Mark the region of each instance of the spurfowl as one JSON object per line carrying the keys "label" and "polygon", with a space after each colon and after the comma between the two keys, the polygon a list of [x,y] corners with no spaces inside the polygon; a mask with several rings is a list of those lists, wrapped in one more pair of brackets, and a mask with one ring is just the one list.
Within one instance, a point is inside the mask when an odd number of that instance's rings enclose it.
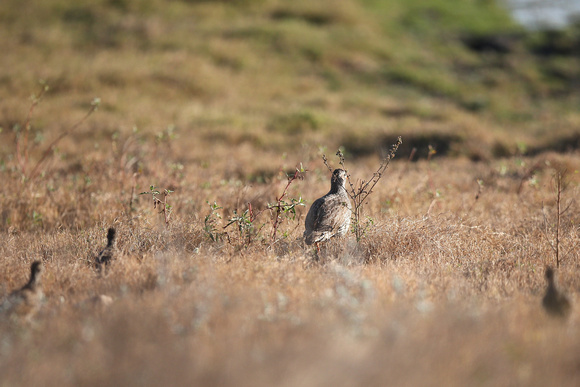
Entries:
{"label": "spurfowl", "polygon": [[327,194],[313,202],[305,220],[305,226],[304,237],[307,245],[316,244],[317,252],[319,249],[319,243],[326,241],[335,236],[342,236],[346,234],[350,226],[351,210],[351,205],[349,197],[346,191],[345,186],[347,175],[345,170],[341,169],[335,169],[331,178],[331,189]]}
{"label": "spurfowl", "polygon": [[27,283],[21,288],[12,292],[8,296],[0,306],[0,313],[12,317],[18,317],[26,319],[30,319],[38,310],[43,297],[40,281],[40,279],[43,269],[42,263],[39,261],[34,261],[31,265],[31,270],[30,277]]}
{"label": "spurfowl", "polygon": [[100,252],[96,259],[96,264],[98,269],[102,271],[103,265],[108,265],[112,259],[114,254],[114,243],[116,232],[114,228],[109,228],[107,235],[107,244],[105,248]]}
{"label": "spurfowl", "polygon": [[545,295],[542,301],[543,306],[547,312],[551,315],[559,317],[564,317],[568,315],[571,309],[571,304],[567,297],[557,289],[555,285],[554,274],[554,270],[548,266],[545,272],[545,277],[548,282],[548,284]]}

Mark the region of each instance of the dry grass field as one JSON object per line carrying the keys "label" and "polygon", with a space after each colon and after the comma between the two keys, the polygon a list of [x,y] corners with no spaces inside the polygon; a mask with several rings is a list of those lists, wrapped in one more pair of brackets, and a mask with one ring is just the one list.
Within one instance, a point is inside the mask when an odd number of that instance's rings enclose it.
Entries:
{"label": "dry grass field", "polygon": [[[580,384],[580,248],[579,57],[565,52],[580,40],[576,27],[557,35],[525,33],[494,2],[444,1],[229,1],[93,0],[76,4],[62,0],[4,0],[0,5],[0,207],[0,297],[25,284],[33,260],[42,260],[44,301],[30,320],[0,315],[0,386],[33,385],[384,386],[453,385],[576,386]],[[364,206],[360,241],[352,234],[325,244],[318,255],[303,243],[304,219],[310,204],[330,189],[330,174],[321,157],[325,153],[332,168],[340,165],[335,153],[341,147],[352,182],[369,179],[398,135],[404,141]],[[556,266],[556,244],[561,256],[555,279],[573,304],[568,318],[550,317],[542,308],[545,266]],[[95,258],[105,246],[108,227],[116,228],[115,257],[103,271],[95,268]],[[475,38],[495,42],[508,36],[507,52],[473,50]],[[306,202],[276,218],[275,203],[289,204]],[[558,47],[557,54],[543,54],[545,48]],[[296,168],[305,170],[288,185]],[[557,188],[557,175],[562,176],[561,194]],[[44,94],[40,79],[50,86]]]}

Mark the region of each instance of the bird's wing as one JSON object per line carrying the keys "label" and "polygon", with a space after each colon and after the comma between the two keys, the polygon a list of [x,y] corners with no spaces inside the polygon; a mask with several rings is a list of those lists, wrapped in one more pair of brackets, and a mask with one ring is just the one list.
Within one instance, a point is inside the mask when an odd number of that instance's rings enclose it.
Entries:
{"label": "bird's wing", "polygon": [[332,224],[328,222],[327,216],[329,208],[328,207],[328,203],[325,197],[317,199],[312,205],[308,213],[305,222],[305,227],[307,232],[311,232],[315,231],[317,232],[332,231]]}
{"label": "bird's wing", "polygon": [[333,208],[333,212],[331,217],[328,218],[334,231],[339,228],[346,223],[350,223],[351,211],[350,202],[346,201],[342,198],[336,197],[334,202],[332,206]]}
{"label": "bird's wing", "polygon": [[107,261],[111,259],[111,256],[112,252],[110,248],[106,247],[101,251],[97,257],[97,262],[98,264],[107,263]]}

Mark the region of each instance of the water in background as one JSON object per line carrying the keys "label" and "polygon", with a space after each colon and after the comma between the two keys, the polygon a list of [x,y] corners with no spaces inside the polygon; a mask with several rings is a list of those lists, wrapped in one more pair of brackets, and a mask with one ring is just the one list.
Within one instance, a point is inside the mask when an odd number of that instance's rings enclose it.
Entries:
{"label": "water in background", "polygon": [[502,0],[505,1],[513,16],[517,21],[526,27],[531,29],[560,28],[564,27],[574,20],[580,19],[580,0]]}

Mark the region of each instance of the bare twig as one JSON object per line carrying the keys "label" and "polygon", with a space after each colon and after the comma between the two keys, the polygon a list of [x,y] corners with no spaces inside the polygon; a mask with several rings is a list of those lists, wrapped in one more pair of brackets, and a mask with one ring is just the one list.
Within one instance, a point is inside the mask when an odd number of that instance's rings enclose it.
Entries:
{"label": "bare twig", "polygon": [[23,135],[19,133],[16,138],[16,156],[18,165],[22,174],[25,175],[28,163],[29,153],[28,139],[31,126],[31,121],[34,111],[36,107],[41,101],[45,93],[49,90],[49,86],[42,82],[41,81],[42,88],[40,92],[36,95],[32,95],[32,103],[29,109],[26,120],[24,124],[24,131]]}
{"label": "bare twig", "polygon": [[542,212],[544,224],[544,228],[545,229],[541,230],[544,235],[545,236],[548,243],[548,244],[553,251],[556,252],[556,249],[551,240],[549,236],[549,230],[548,221],[544,204],[542,201]]}
{"label": "bare twig", "polygon": [[524,185],[524,183],[532,177],[540,167],[540,166],[543,162],[539,161],[535,163],[522,175],[519,185],[517,189],[517,194],[520,195],[523,189]]}
{"label": "bare twig", "polygon": [[329,171],[330,173],[331,171],[332,174],[333,170],[330,165],[329,166],[328,160],[325,154],[322,154],[322,158],[325,165]]}
{"label": "bare twig", "polygon": [[542,231],[550,247],[554,253],[556,262],[556,267],[559,268],[561,260],[568,255],[572,251],[574,246],[564,254],[562,254],[561,239],[562,232],[561,231],[561,217],[566,213],[573,203],[573,200],[563,209],[562,195],[565,188],[565,184],[564,180],[566,171],[557,170],[554,177],[556,188],[555,192],[556,202],[555,234],[553,242],[549,235],[549,228],[546,210],[542,202],[542,209],[544,228]]}
{"label": "bare twig", "polygon": [[560,234],[561,214],[562,216],[561,209],[561,205],[562,183],[562,174],[559,172],[557,172],[557,214],[556,237],[556,267],[559,268],[560,262]]}
{"label": "bare twig", "polygon": [[134,209],[133,206],[134,197],[137,180],[137,173],[133,173],[133,182],[132,184],[130,196],[128,204],[128,213],[129,219],[131,218],[130,214],[132,213]]}
{"label": "bare twig", "polygon": [[296,203],[293,199],[291,204],[286,203],[283,199],[286,197],[288,189],[293,182],[297,179],[302,179],[303,175],[306,171],[302,168],[296,168],[294,173],[288,177],[288,181],[280,197],[276,197],[276,204],[272,205],[268,204],[268,209],[275,209],[273,227],[271,238],[272,242],[275,240],[279,224],[280,224],[280,216],[282,212],[292,211],[296,205],[302,205],[301,199]]}
{"label": "bare twig", "polygon": [[[339,163],[343,169],[347,172],[347,180],[350,188],[346,190],[348,195],[354,203],[352,211],[353,215],[353,228],[357,241],[360,241],[372,221],[367,223],[364,227],[361,224],[363,206],[376,185],[382,177],[390,162],[394,158],[397,151],[402,142],[400,135],[395,144],[394,143],[386,156],[382,159],[378,169],[374,172],[372,177],[368,180],[358,180],[354,183],[345,165],[345,158],[340,148],[335,155],[339,158]],[[332,173],[332,170],[325,155],[322,156],[325,165]]]}
{"label": "bare twig", "polygon": [[270,236],[271,242],[275,242],[278,230],[283,220],[283,214],[294,219],[296,212],[295,207],[305,205],[301,197],[297,199],[293,198],[287,199],[289,188],[294,181],[301,179],[306,171],[302,165],[296,168],[293,174],[287,175],[287,182],[280,196],[276,197],[276,202],[272,204],[268,203],[267,207],[259,211],[255,212],[251,203],[247,203],[247,209],[242,213],[238,213],[236,209],[223,229],[227,228],[233,224],[237,225],[241,240],[243,245],[247,247],[253,242],[252,237],[260,235],[265,223],[258,228],[256,227],[255,222],[263,212],[268,211],[273,211],[272,224],[272,232]]}
{"label": "bare twig", "polygon": [[475,180],[477,184],[477,191],[474,198],[474,201],[468,209],[469,210],[466,211],[471,212],[477,202],[481,196],[483,189],[484,184],[483,180],[479,179],[476,178]]}
{"label": "bare twig", "polygon": [[46,149],[43,153],[41,158],[37,162],[30,175],[28,180],[33,180],[37,177],[40,172],[40,168],[45,161],[50,155],[58,143],[65,137],[71,133],[79,127],[85,121],[98,109],[100,102],[100,98],[95,98],[92,102],[89,111],[76,123],[64,131],[55,139],[51,143]]}

